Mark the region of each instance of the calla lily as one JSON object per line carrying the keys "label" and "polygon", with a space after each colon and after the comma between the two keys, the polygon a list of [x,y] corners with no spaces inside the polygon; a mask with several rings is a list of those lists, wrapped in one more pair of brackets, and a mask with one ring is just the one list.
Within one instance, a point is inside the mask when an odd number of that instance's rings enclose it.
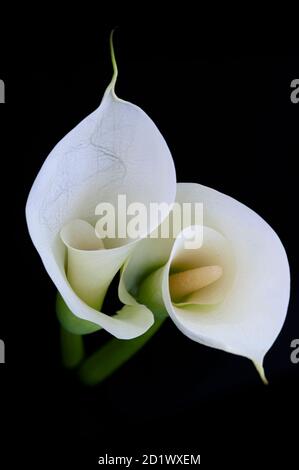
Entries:
{"label": "calla lily", "polygon": [[202,344],[247,357],[253,361],[262,378],[266,382],[263,366],[264,357],[276,339],[283,325],[287,311],[290,287],[290,277],[287,256],[279,238],[269,225],[256,213],[231,197],[199,184],[181,184],[177,187],[177,202],[181,204],[199,202],[203,203],[203,214],[204,226],[198,228],[203,230],[203,242],[201,247],[196,249],[186,249],[184,242],[197,227],[192,226],[183,226],[179,236],[167,239],[145,239],[135,250],[129,262],[122,281],[128,290],[153,311],[158,319],[169,315],[179,329],[188,337]]}
{"label": "calla lily", "polygon": [[[148,206],[151,201],[171,203],[175,200],[176,183],[174,166],[170,152],[163,138],[152,120],[138,107],[117,97],[115,93],[117,70],[111,37],[111,53],[114,70],[113,78],[106,91],[99,107],[82,121],[57,144],[45,161],[31,189],[26,206],[26,215],[29,233],[47,271],[59,291],[58,307],[63,300],[68,308],[58,308],[61,321],[66,328],[78,334],[88,333],[103,328],[118,338],[127,339],[134,338],[144,333],[153,323],[153,315],[149,309],[139,304],[123,288],[119,298],[125,305],[116,315],[110,316],[100,311],[108,287],[112,279],[131,253],[138,241],[125,238],[113,240],[97,238],[94,230],[96,206],[103,201],[116,205],[117,195],[126,195],[128,203],[136,201]],[[159,221],[152,219],[147,231],[150,232],[158,225]]]}

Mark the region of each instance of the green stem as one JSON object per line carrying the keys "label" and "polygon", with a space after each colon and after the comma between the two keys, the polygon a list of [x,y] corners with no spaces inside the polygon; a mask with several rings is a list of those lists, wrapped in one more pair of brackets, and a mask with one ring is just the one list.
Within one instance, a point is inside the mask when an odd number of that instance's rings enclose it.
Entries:
{"label": "green stem", "polygon": [[108,341],[105,345],[83,362],[82,366],[79,369],[79,376],[82,382],[88,385],[95,385],[101,382],[112,374],[144,346],[147,342],[161,326],[166,318],[156,319],[154,324],[146,333],[141,336],[131,340],[120,340],[114,338]]}
{"label": "green stem", "polygon": [[66,330],[61,326],[60,334],[62,360],[63,364],[66,368],[73,369],[77,367],[80,364],[84,357],[84,348],[83,339],[81,335],[75,335]]}

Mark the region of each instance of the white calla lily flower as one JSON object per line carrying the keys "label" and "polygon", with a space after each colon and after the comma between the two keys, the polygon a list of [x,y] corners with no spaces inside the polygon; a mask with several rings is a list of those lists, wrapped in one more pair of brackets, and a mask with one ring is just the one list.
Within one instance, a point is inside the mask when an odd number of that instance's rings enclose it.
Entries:
{"label": "white calla lily flower", "polygon": [[166,239],[147,239],[142,241],[133,254],[124,275],[123,282],[128,290],[133,293],[140,302],[146,305],[159,317],[169,315],[179,329],[188,337],[202,344],[247,357],[253,361],[264,382],[266,382],[263,366],[264,357],[276,339],[284,323],[287,311],[290,289],[290,276],[287,256],[280,240],[271,227],[256,213],[231,197],[199,184],[179,183],[177,190],[177,203],[203,203],[203,245],[196,249],[186,249],[184,241],[190,238],[190,234],[197,227],[191,226],[184,227],[179,237]]}
{"label": "white calla lily flower", "polygon": [[[68,320],[77,333],[84,333],[103,328],[119,339],[130,339],[143,334],[153,323],[153,316],[149,309],[136,303],[132,297],[123,292],[119,298],[126,304],[115,316],[109,316],[100,311],[106,291],[113,278],[130,254],[138,241],[126,238],[100,240],[95,233],[94,226],[96,222],[95,209],[102,201],[116,206],[117,196],[121,194],[126,196],[128,204],[137,201],[147,206],[152,202],[172,204],[175,198],[176,180],[174,165],[170,152],[163,138],[152,120],[138,107],[117,97],[114,90],[117,74],[117,70],[111,38],[111,50],[114,74],[99,107],[82,121],[59,142],[48,156],[34,182],[27,201],[26,214],[29,233],[46,269],[74,318],[60,319],[67,324]],[[151,232],[160,222],[152,218],[147,232]]]}

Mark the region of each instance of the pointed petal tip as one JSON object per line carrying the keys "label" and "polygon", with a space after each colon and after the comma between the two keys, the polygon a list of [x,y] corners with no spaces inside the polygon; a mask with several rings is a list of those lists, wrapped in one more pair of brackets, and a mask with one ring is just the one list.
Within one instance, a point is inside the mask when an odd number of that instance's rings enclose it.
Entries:
{"label": "pointed petal tip", "polygon": [[269,383],[266,377],[264,368],[263,363],[264,362],[253,361],[253,363],[255,367],[258,372],[261,379],[264,384],[265,385],[269,385]]}
{"label": "pointed petal tip", "polygon": [[110,54],[113,70],[113,74],[112,79],[108,87],[108,90],[111,91],[114,96],[115,96],[115,86],[118,74],[118,69],[115,54],[113,40],[114,35],[116,28],[116,27],[111,30],[109,41],[110,47]]}

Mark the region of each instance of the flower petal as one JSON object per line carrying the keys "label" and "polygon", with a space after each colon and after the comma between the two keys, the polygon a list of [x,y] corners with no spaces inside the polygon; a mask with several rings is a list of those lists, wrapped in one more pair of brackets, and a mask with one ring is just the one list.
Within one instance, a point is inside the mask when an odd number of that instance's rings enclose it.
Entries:
{"label": "flower petal", "polygon": [[[188,223],[176,239],[165,239],[143,240],[131,256],[125,278],[129,290],[135,294],[140,302],[146,305],[159,317],[168,313],[178,328],[188,337],[202,344],[247,357],[253,361],[263,381],[267,383],[263,368],[263,359],[277,337],[283,325],[287,311],[290,288],[290,274],[286,253],[277,235],[265,221],[249,208],[228,196],[202,185],[179,183],[176,200],[179,204],[203,202],[204,218],[204,227],[192,226]],[[223,275],[214,283],[195,292],[179,303],[174,303],[170,293],[170,274],[197,268],[202,266],[220,266],[223,270]],[[186,249],[185,240],[190,240],[190,234],[194,234],[197,229],[204,234],[202,247],[195,249]]]}
{"label": "flower petal", "polygon": [[249,208],[230,197],[214,190],[197,184],[179,184],[177,198],[178,202],[202,202],[204,211],[204,225],[224,236],[231,247],[235,273],[233,282],[222,302],[202,309],[197,305],[190,305],[180,309],[172,303],[169,292],[168,275],[171,264],[178,253],[182,240],[176,239],[163,279],[163,298],[169,314],[180,330],[190,338],[201,343],[250,358],[260,367],[265,355],[276,339],[283,325],[287,311],[290,287],[290,275],[286,253],[277,235],[264,220]]}
{"label": "flower petal", "polygon": [[[29,233],[46,269],[69,308],[77,317],[95,323],[119,338],[131,338],[139,335],[148,329],[152,322],[148,312],[137,312],[136,307],[128,312],[128,308],[114,317],[107,316],[88,305],[72,289],[65,275],[65,248],[59,236],[61,228],[73,220],[79,219],[91,223],[95,223],[95,208],[101,202],[106,202],[116,205],[118,194],[125,194],[128,204],[137,201],[148,206],[150,202],[165,202],[170,204],[174,201],[176,189],[174,165],[168,148],[163,138],[153,122],[140,108],[116,97],[114,90],[116,75],[116,67],[114,61],[115,71],[113,79],[106,91],[100,106],[80,123],[59,142],[49,155],[36,178],[29,195],[26,208],[26,215]],[[112,250],[106,250],[98,256],[102,258],[123,260],[130,254],[130,244],[127,239],[121,239],[116,241]],[[150,231],[156,227],[158,220],[151,220]],[[118,254],[106,254],[117,249]]]}
{"label": "flower petal", "polygon": [[161,268],[167,261],[169,257],[173,243],[173,239],[155,239],[147,238],[140,241],[132,253],[123,272],[120,286],[126,291],[131,298],[137,299],[139,305],[146,305],[152,311],[156,318],[164,318],[168,316],[163,302],[161,285],[162,283],[160,275]]}
{"label": "flower petal", "polygon": [[102,241],[96,237],[94,228],[87,222],[77,219],[63,227],[61,234],[61,238],[67,248],[67,277],[71,286],[78,296],[88,305],[98,310],[102,307],[103,301],[107,290],[113,278],[127,258],[131,248],[130,245],[119,247],[118,249],[106,250]]}

